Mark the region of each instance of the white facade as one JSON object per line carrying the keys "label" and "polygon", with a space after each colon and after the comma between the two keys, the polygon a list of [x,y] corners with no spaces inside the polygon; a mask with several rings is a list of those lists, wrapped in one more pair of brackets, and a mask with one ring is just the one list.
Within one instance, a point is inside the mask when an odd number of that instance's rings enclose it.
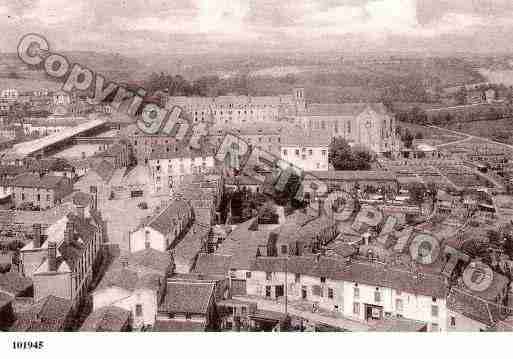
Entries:
{"label": "white facade", "polygon": [[305,171],[309,171],[328,170],[328,153],[329,149],[328,146],[305,147],[299,146],[288,145],[281,147],[281,158],[286,161],[289,162]]}
{"label": "white facade", "polygon": [[129,244],[130,252],[137,252],[149,248],[155,249],[164,252],[166,251],[171,241],[168,240],[165,235],[152,228],[147,226],[141,228],[136,231],[129,234]]}
{"label": "white facade", "polygon": [[[287,273],[287,280],[288,286],[287,290],[288,298],[292,300],[304,300],[316,304],[321,308],[326,310],[340,313],[345,317],[362,322],[372,319],[382,319],[388,317],[403,317],[428,323],[428,331],[447,331],[448,312],[445,298],[436,298],[399,291],[386,287],[379,287],[340,280],[333,280],[329,278],[322,278],[292,273]],[[260,271],[237,271],[235,274],[237,278],[246,278],[247,295],[255,295],[272,299],[276,298],[277,292],[283,290],[276,288],[285,285],[285,273],[281,272],[268,273]]]}
{"label": "white facade", "polygon": [[111,287],[100,289],[92,293],[93,301],[93,312],[103,307],[114,306],[130,311],[133,317],[133,324],[134,328],[138,328],[149,325],[154,325],[158,307],[158,294],[156,290],[145,288],[138,288],[132,291],[115,286]]}
{"label": "white facade", "polygon": [[158,194],[166,193],[167,194],[172,193],[173,188],[175,187],[183,181],[184,176],[203,172],[214,167],[214,160],[213,156],[199,156],[195,157],[182,157],[158,159],[151,159],[148,161],[148,165],[153,183],[154,192]]}

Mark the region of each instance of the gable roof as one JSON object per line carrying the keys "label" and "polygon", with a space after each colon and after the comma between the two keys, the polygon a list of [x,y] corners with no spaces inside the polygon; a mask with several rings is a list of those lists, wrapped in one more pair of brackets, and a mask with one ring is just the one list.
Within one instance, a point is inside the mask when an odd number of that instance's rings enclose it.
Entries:
{"label": "gable roof", "polygon": [[181,262],[190,263],[198,254],[202,248],[205,240],[209,233],[210,227],[198,223],[194,223],[179,243],[175,245],[173,249],[175,262],[179,263]]}
{"label": "gable roof", "polygon": [[207,314],[214,293],[214,283],[177,281],[168,281],[165,298],[159,309],[168,312],[175,313]]}
{"label": "gable roof", "polygon": [[123,330],[128,324],[130,320],[131,312],[127,310],[114,306],[107,306],[98,309],[90,314],[81,326],[80,331],[109,332],[118,332]]}
{"label": "gable roof", "polygon": [[65,325],[68,318],[72,311],[72,302],[62,298],[50,295],[33,304],[26,312],[19,313],[18,318],[11,329],[11,331],[23,331],[36,332],[57,331],[61,331]]}
{"label": "gable roof", "polygon": [[146,249],[131,253],[128,258],[129,265],[135,265],[145,267],[159,272],[164,274],[172,264],[171,257],[168,253],[159,251],[151,248]]}
{"label": "gable roof", "polygon": [[178,199],[173,201],[163,210],[150,220],[146,225],[165,235],[171,233],[175,227],[174,219],[182,217],[190,213],[190,208],[188,204],[183,200]]}
{"label": "gable roof", "polygon": [[202,253],[197,258],[194,270],[195,273],[205,274],[212,275],[218,275],[227,276],[231,268],[231,256],[212,254],[208,254]]}
{"label": "gable roof", "polygon": [[33,188],[52,189],[56,189],[63,185],[63,183],[69,184],[69,180],[65,177],[60,176],[46,175],[41,176],[33,174],[28,173],[24,173],[17,176],[12,180],[11,185],[15,187]]}

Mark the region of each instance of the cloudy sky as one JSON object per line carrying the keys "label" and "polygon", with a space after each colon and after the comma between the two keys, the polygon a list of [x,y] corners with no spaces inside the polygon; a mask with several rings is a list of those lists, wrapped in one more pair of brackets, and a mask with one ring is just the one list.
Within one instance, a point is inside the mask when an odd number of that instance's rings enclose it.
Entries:
{"label": "cloudy sky", "polygon": [[288,50],[316,51],[323,50],[369,51],[385,49],[395,51],[467,51],[474,52],[513,51],[513,0],[14,0],[0,0],[0,28],[2,32],[0,43],[4,52],[14,52],[18,39],[26,32],[44,33],[54,49],[77,50],[116,51],[123,53],[169,53],[220,52]]}

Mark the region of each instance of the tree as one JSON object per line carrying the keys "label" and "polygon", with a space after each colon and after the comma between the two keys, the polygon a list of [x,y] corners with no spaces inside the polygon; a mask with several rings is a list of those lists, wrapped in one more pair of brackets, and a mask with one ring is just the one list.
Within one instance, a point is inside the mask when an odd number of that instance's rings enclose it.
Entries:
{"label": "tree", "polygon": [[353,150],[344,138],[338,137],[333,139],[330,145],[329,156],[329,161],[336,170],[368,170],[371,168],[370,164],[372,160],[372,155],[367,151],[363,149],[359,149]]}
{"label": "tree", "polygon": [[410,183],[408,186],[408,190],[410,194],[410,198],[413,203],[418,205],[420,208],[420,206],[424,201],[425,195],[426,197],[427,190],[425,185],[421,183]]}

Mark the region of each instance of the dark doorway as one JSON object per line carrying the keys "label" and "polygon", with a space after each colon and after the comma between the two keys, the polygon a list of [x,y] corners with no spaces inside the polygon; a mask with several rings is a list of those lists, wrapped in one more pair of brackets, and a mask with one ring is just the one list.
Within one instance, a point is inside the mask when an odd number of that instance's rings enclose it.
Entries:
{"label": "dark doorway", "polygon": [[370,305],[366,305],[365,318],[367,320],[379,320],[383,319],[383,307],[379,306]]}
{"label": "dark doorway", "polygon": [[303,286],[301,290],[301,296],[303,300],[306,300],[307,298],[307,291],[306,287]]}
{"label": "dark doorway", "polygon": [[275,288],[275,296],[276,298],[283,297],[284,295],[284,286],[282,285],[277,285]]}

